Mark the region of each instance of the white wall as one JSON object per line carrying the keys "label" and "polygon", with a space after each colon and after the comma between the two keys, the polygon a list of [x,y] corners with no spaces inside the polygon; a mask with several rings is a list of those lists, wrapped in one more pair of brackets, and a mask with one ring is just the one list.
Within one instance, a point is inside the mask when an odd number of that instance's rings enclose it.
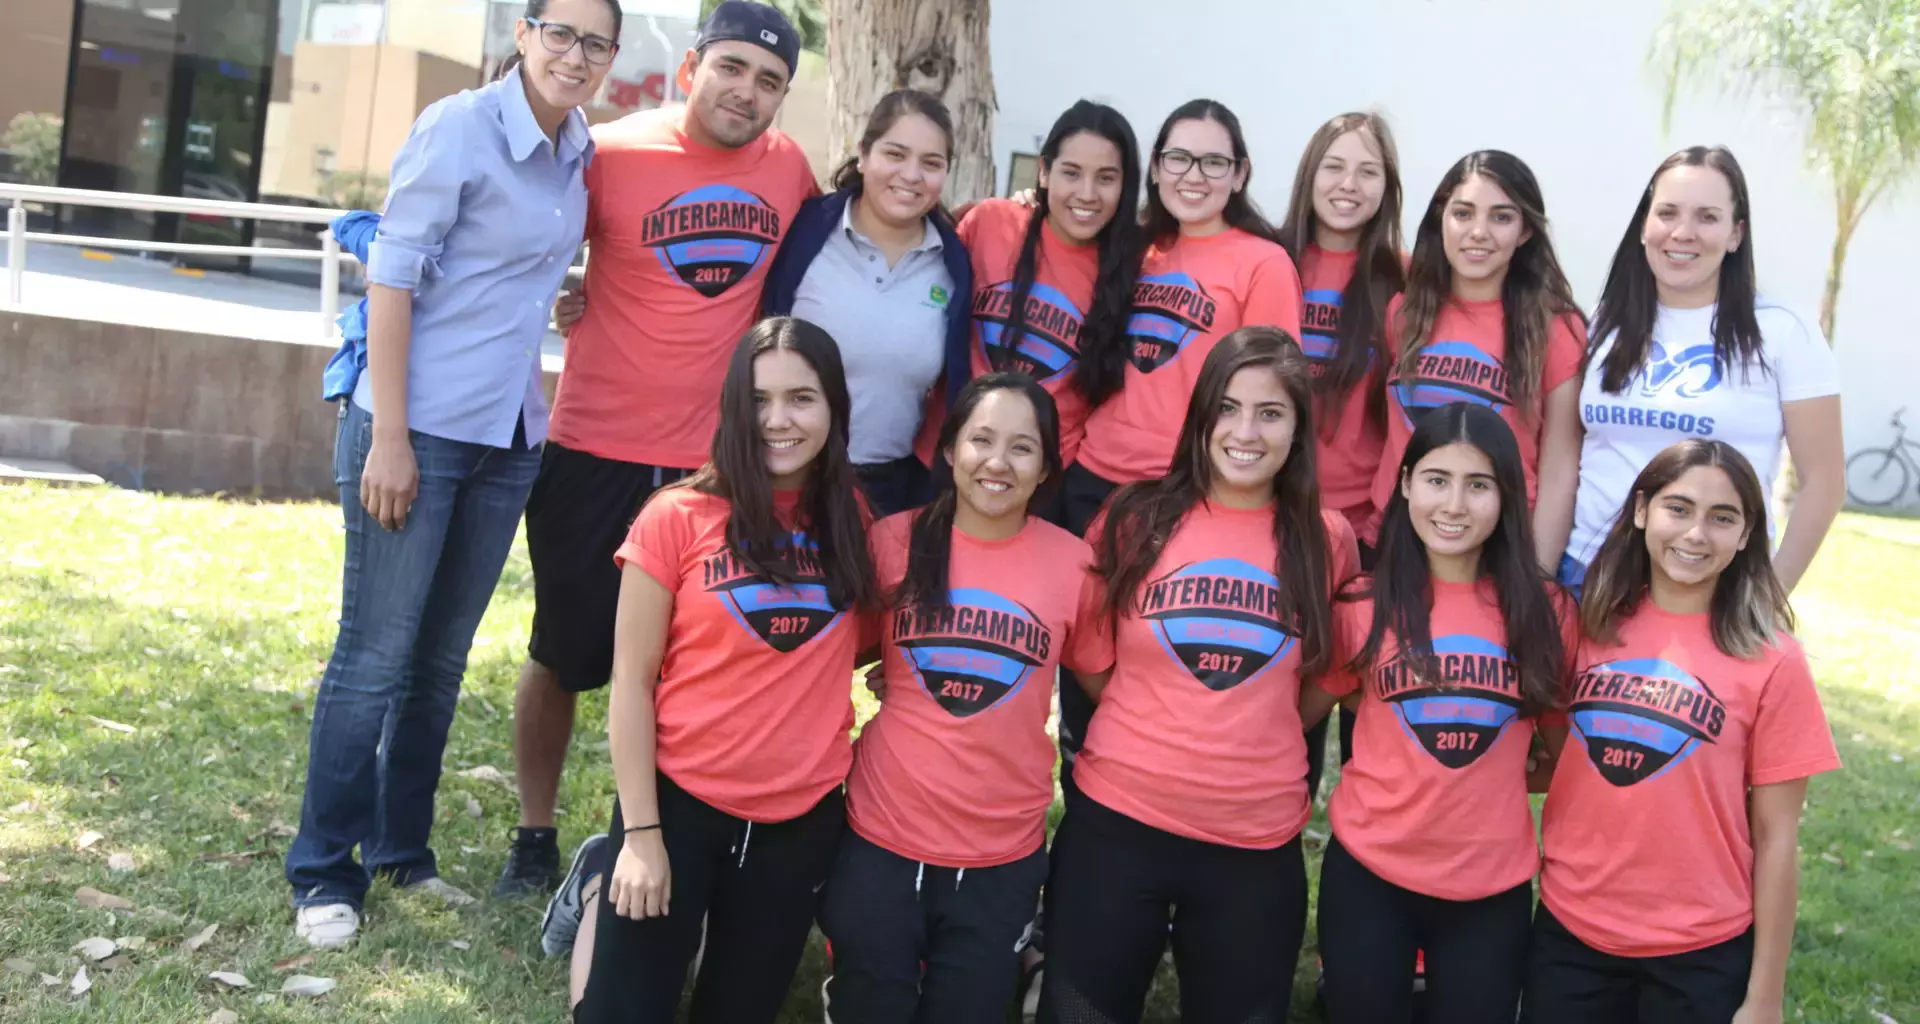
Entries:
{"label": "white wall", "polygon": [[[1526,159],[1542,182],[1559,254],[1583,303],[1591,307],[1645,180],[1665,155],[1687,144],[1726,144],[1739,156],[1750,180],[1761,289],[1816,319],[1834,230],[1830,188],[1800,158],[1800,126],[1790,109],[1698,89],[1682,94],[1670,135],[1660,134],[1660,83],[1644,62],[1662,0],[1612,0],[1594,4],[1511,0],[1352,0],[1338,5],[1245,0],[996,0],[992,10],[993,67],[999,104],[994,147],[1003,183],[1012,152],[1034,152],[1058,112],[1082,96],[1112,104],[1126,114],[1146,148],[1168,111],[1201,95],[1223,101],[1243,119],[1254,164],[1252,192],[1271,218],[1281,216],[1296,163],[1310,134],[1329,116],[1350,109],[1378,108],[1391,120],[1402,158],[1409,233],[1443,172],[1461,155],[1478,148],[1504,148]],[[1843,372],[1847,450],[1887,443],[1892,410],[1911,403],[1910,421],[1920,435],[1920,329],[1909,312],[1919,263],[1912,251],[1920,232],[1920,179],[1903,194],[1882,200],[1853,238],[1836,329]]]}

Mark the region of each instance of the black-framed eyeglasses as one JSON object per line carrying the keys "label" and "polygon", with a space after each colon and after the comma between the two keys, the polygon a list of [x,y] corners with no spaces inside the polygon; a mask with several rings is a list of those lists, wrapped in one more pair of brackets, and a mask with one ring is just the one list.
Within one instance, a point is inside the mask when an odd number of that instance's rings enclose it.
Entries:
{"label": "black-framed eyeglasses", "polygon": [[584,57],[590,64],[605,65],[610,63],[619,50],[619,45],[616,41],[594,34],[583,34],[570,26],[529,17],[522,20],[538,31],[543,46],[552,53],[563,55],[570,51],[577,43],[581,45]]}
{"label": "black-framed eyeglasses", "polygon": [[1217,180],[1225,178],[1235,170],[1239,161],[1235,158],[1219,154],[1209,154],[1198,157],[1184,150],[1172,149],[1160,152],[1158,163],[1162,172],[1173,177],[1184,176],[1197,162],[1204,177]]}

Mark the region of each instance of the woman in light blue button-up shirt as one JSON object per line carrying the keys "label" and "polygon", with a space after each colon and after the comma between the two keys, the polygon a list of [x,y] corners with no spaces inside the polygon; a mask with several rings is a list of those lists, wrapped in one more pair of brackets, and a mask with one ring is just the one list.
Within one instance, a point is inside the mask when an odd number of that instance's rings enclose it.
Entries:
{"label": "woman in light blue button-up shirt", "polygon": [[339,635],[316,698],[300,830],[285,861],[300,937],[317,947],[345,945],[359,931],[359,909],[373,873],[460,904],[472,899],[441,880],[428,842],[442,755],[471,641],[499,577],[537,468],[548,421],[539,362],[548,309],[582,240],[588,203],[582,173],[593,152],[581,106],[598,90],[616,53],[621,20],[618,0],[532,0],[515,30],[519,60],[497,82],[438,101],[422,113],[393,165],[387,208],[369,252],[367,365],[342,408],[334,462],[347,534]]}

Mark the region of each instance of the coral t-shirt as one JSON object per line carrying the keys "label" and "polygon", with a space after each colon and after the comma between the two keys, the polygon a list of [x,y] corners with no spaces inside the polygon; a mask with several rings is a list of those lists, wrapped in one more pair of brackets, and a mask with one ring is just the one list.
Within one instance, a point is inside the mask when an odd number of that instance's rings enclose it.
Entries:
{"label": "coral t-shirt", "polygon": [[659,491],[642,509],[614,558],[619,565],[635,564],[672,593],[674,602],[655,698],[658,769],[700,800],[738,818],[765,823],[798,818],[844,781],[851,763],[851,682],[859,630],[851,615],[830,605],[815,546],[796,519],[799,492],[775,492],[777,516],[792,529],[788,557],[797,556],[795,582],[777,586],[748,573],[726,544],[729,502],[683,486]]}
{"label": "coral t-shirt", "polygon": [[818,192],[802,147],[775,129],[734,151],[704,147],[681,131],[684,106],[643,111],[593,129],[596,156],[585,175],[589,198],[586,237],[591,249],[584,284],[588,297],[585,316],[568,332],[564,366],[552,414],[550,437],[563,445],[604,458],[674,468],[694,469],[706,462],[717,426],[719,395],[729,357],[758,315],[767,267],[802,201]]}
{"label": "coral t-shirt", "polygon": [[1645,600],[1621,626],[1618,646],[1583,645],[1568,713],[1571,729],[1543,810],[1542,898],[1557,919],[1586,944],[1609,954],[1638,957],[1664,956],[1703,948],[1740,936],[1754,921],[1753,849],[1748,808],[1748,787],[1783,783],[1841,767],[1806,656],[1797,641],[1785,634],[1751,662],[1724,654],[1712,643],[1708,615],[1671,615]]}
{"label": "coral t-shirt", "polygon": [[[1042,226],[1037,253],[1034,282],[1026,300],[1026,318],[1017,342],[1008,328],[1012,319],[1013,278],[1033,211],[1005,199],[989,198],[976,203],[956,228],[970,256],[976,286],[971,301],[973,329],[970,362],[973,377],[996,371],[1018,371],[1038,381],[1054,399],[1058,410],[1062,465],[1072,465],[1085,432],[1090,407],[1074,380],[1080,354],[1079,337],[1098,274],[1098,245],[1074,245],[1059,237],[1048,223]],[[921,461],[931,466],[945,412],[945,395],[931,396],[915,451]]]}
{"label": "coral t-shirt", "polygon": [[[1306,747],[1298,709],[1300,641],[1277,621],[1276,547],[1272,507],[1247,510],[1202,501],[1175,528],[1130,609],[1115,623],[1115,668],[1094,712],[1083,749],[1074,762],[1074,781],[1087,798],[1154,828],[1202,841],[1241,848],[1271,849],[1293,840],[1310,817]],[[1322,512],[1330,547],[1333,588],[1358,570],[1358,546],[1339,513]],[[1105,523],[1096,523],[1089,537],[1095,539]]]}
{"label": "coral t-shirt", "polygon": [[[1371,542],[1376,534],[1378,509],[1370,496],[1385,439],[1383,422],[1367,414],[1374,389],[1381,386],[1377,362],[1349,393],[1332,402],[1317,395],[1314,410],[1317,438],[1317,467],[1324,505],[1342,511],[1360,539]],[[1338,356],[1344,293],[1355,271],[1359,251],[1336,252],[1310,244],[1303,253],[1300,266],[1304,305],[1300,341],[1317,380]]]}
{"label": "coral t-shirt", "polygon": [[[1476,900],[1504,892],[1532,879],[1540,859],[1527,789],[1527,762],[1535,721],[1520,716],[1521,695],[1496,591],[1488,580],[1472,584],[1435,581],[1429,623],[1440,680],[1428,680],[1399,655],[1395,637],[1389,633],[1374,664],[1361,676],[1342,669],[1316,684],[1342,698],[1365,685],[1355,724],[1354,752],[1329,800],[1329,820],[1339,843],[1374,874],[1399,887],[1446,900]],[[1375,603],[1370,598],[1335,603],[1337,655],[1343,667],[1361,650],[1369,633]],[[1578,636],[1572,602],[1560,602],[1563,637],[1571,644]]]}
{"label": "coral t-shirt", "polygon": [[1468,402],[1495,410],[1514,430],[1522,456],[1530,508],[1537,493],[1537,474],[1545,396],[1578,374],[1584,352],[1585,326],[1579,316],[1571,313],[1556,317],[1550,326],[1541,385],[1536,391],[1535,407],[1524,412],[1513,406],[1506,365],[1504,305],[1501,299],[1469,302],[1451,298],[1441,307],[1413,374],[1402,376],[1397,365],[1401,344],[1398,320],[1404,296],[1396,296],[1388,309],[1385,337],[1388,359],[1386,438],[1371,492],[1376,507],[1384,509],[1398,481],[1398,470],[1414,427],[1425,412],[1454,402]]}
{"label": "coral t-shirt", "polygon": [[[1055,747],[1046,730],[1059,665],[1078,672],[1103,672],[1112,665],[1111,638],[1101,624],[1098,586],[1090,571],[1092,553],[1086,542],[1038,518],[1029,518],[1019,534],[1003,540],[982,540],[953,529],[949,573],[950,607],[939,611],[889,608],[881,618],[886,692],[880,711],[861,731],[848,788],[848,822],[863,838],[906,858],[948,867],[975,868],[1011,863],[1040,849],[1052,796]],[[910,528],[917,510],[891,516],[875,526],[870,541],[882,590],[890,593],[906,574]]]}
{"label": "coral t-shirt", "polygon": [[1125,484],[1166,475],[1200,369],[1221,337],[1247,324],[1277,326],[1296,338],[1300,337],[1301,295],[1299,276],[1283,247],[1233,227],[1212,236],[1177,238],[1169,247],[1149,249],[1136,284],[1126,337],[1130,358],[1122,390],[1090,415],[1078,458],[1082,466],[1108,481]]}

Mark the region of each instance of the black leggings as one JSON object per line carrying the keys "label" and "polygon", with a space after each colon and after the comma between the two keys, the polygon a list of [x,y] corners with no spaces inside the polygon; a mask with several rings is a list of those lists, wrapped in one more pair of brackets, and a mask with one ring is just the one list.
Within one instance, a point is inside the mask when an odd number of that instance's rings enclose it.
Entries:
{"label": "black leggings", "polygon": [[[672,1024],[693,958],[701,947],[704,920],[706,942],[687,1017],[692,1024],[771,1024],[779,1014],[806,945],[818,904],[817,891],[826,879],[844,824],[844,797],[837,788],[801,817],[778,823],[751,824],[709,806],[661,774],[657,775],[659,812],[671,871],[671,911],[664,917],[634,920],[619,916],[611,905],[611,885],[602,884],[591,973],[582,999],[573,1012],[576,1024]],[[624,825],[616,799],[609,840],[609,873],[621,848]]]}
{"label": "black leggings", "polygon": [[822,899],[820,925],[832,945],[832,973],[827,986],[828,1013],[835,1024],[974,1024],[1002,1019],[1019,975],[1016,945],[1027,928],[1048,867],[1044,848],[1006,865],[960,869],[920,863],[891,852],[850,831],[843,840]]}
{"label": "black leggings", "polygon": [[1251,850],[1209,843],[1161,831],[1112,810],[1075,791],[1055,837],[1048,895],[1049,946],[1039,1020],[1045,1024],[1131,1024],[1140,1020],[1146,997],[1170,935],[1180,983],[1181,1020],[1190,1024],[1281,1024],[1288,1016],[1293,978],[1305,928],[1307,890],[1300,838],[1273,849]]}
{"label": "black leggings", "polygon": [[1407,890],[1380,878],[1354,858],[1336,839],[1330,839],[1323,861],[1317,916],[1328,1024],[1405,1024],[1414,1018],[1415,953],[1424,951],[1426,967],[1425,1021],[1429,1024],[1512,1024],[1526,973],[1532,891],[1530,882],[1485,898],[1466,901],[1445,900]]}
{"label": "black leggings", "polygon": [[1755,948],[1752,928],[1735,938],[1698,950],[1665,956],[1637,958],[1618,956],[1593,949],[1571,933],[1542,903],[1535,914],[1521,1024],[1728,1024],[1744,1001]]}

